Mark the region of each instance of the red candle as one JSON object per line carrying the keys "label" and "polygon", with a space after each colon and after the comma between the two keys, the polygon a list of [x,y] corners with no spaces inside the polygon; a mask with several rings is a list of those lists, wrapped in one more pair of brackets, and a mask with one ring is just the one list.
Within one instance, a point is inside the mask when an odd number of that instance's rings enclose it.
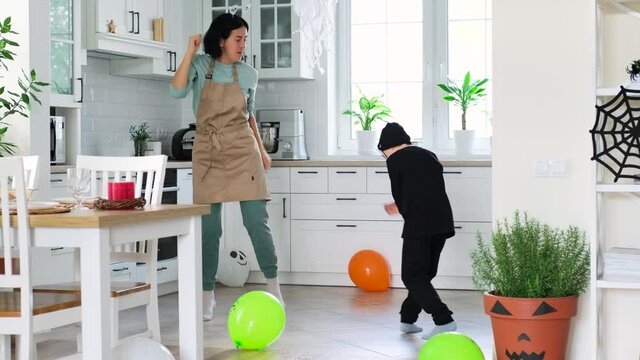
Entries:
{"label": "red candle", "polygon": [[131,181],[127,182],[108,182],[108,196],[109,200],[130,200],[135,198],[134,187],[134,182]]}

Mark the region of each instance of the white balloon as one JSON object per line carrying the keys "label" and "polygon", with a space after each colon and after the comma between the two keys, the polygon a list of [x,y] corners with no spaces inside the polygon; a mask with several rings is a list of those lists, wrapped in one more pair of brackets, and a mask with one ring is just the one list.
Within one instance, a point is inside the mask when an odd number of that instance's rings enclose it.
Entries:
{"label": "white balloon", "polygon": [[117,360],[175,360],[174,356],[171,353],[165,346],[158,342],[148,338],[138,337],[125,340],[118,344],[112,351],[112,359]]}
{"label": "white balloon", "polygon": [[248,279],[249,273],[249,268],[247,256],[246,256],[244,251],[236,249],[223,249],[220,251],[217,274],[216,278],[218,282],[230,287],[242,287]]}

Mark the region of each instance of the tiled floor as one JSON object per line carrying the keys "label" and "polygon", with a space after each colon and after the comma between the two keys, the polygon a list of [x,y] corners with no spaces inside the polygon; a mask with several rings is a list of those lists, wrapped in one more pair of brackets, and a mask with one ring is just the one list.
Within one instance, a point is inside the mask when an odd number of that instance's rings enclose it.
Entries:
{"label": "tiled floor", "polygon": [[[204,323],[204,348],[205,359],[243,360],[252,359],[268,360],[365,359],[416,359],[418,351],[424,343],[419,334],[403,334],[398,331],[399,319],[398,310],[407,290],[394,289],[381,293],[369,293],[349,287],[281,286],[286,306],[287,322],[284,332],[277,341],[265,350],[259,351],[236,350],[227,333],[227,311],[238,296],[250,290],[263,290],[262,285],[248,285],[242,288],[219,287],[216,291],[217,308],[212,321]],[[492,339],[489,318],[483,314],[481,293],[472,291],[440,291],[441,297],[453,311],[458,327],[458,331],[470,336],[482,349],[487,359],[491,359]],[[161,320],[163,343],[176,353],[178,341],[177,312],[177,295],[171,294],[160,298]],[[61,354],[72,352],[75,347],[75,328],[67,327],[47,336],[52,338],[38,343],[38,357],[42,359],[54,358]],[[134,309],[121,315],[121,323],[125,334],[137,329],[144,319],[144,310]],[[430,318],[423,313],[417,322],[426,329],[434,325]]]}

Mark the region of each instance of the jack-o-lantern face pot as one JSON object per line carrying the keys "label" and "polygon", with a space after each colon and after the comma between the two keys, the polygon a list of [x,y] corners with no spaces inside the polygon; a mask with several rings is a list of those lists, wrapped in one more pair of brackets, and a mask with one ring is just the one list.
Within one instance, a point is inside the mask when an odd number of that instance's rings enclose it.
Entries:
{"label": "jack-o-lantern face pot", "polygon": [[577,296],[537,299],[500,297],[485,292],[484,297],[484,309],[491,319],[497,358],[501,360],[564,360],[571,319],[577,312]]}

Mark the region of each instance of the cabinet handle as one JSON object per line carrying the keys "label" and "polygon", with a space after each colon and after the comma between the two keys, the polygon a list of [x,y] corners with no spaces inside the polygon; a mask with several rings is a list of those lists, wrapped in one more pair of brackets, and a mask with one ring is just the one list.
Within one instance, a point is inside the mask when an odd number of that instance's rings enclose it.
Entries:
{"label": "cabinet handle", "polygon": [[127,267],[121,267],[123,268],[113,269],[112,272],[119,272],[124,271],[130,269]]}
{"label": "cabinet handle", "polygon": [[169,269],[168,268],[163,266],[163,267],[158,268],[157,271],[161,271]]}
{"label": "cabinet handle", "polygon": [[388,171],[375,171],[375,174],[388,174]]}
{"label": "cabinet handle", "polygon": [[135,29],[135,15],[134,11],[129,11],[129,12],[131,15],[131,30],[127,31],[130,33],[134,33]]}
{"label": "cabinet handle", "polygon": [[357,171],[336,171],[336,174],[357,174]]}
{"label": "cabinet handle", "polygon": [[247,55],[243,55],[241,61],[245,63],[247,62]]}
{"label": "cabinet handle", "polygon": [[139,34],[140,32],[140,14],[139,12],[135,12],[135,15],[137,19],[137,24],[135,34]]}
{"label": "cabinet handle", "polygon": [[283,203],[283,218],[286,218],[286,197],[283,197],[282,201]]}
{"label": "cabinet handle", "polygon": [[177,52],[173,52],[173,72],[175,73],[177,70]]}
{"label": "cabinet handle", "polygon": [[63,182],[63,179],[50,179],[50,183],[54,183]]}
{"label": "cabinet handle", "polygon": [[169,58],[167,71],[171,72],[172,70],[172,51],[167,51]]}
{"label": "cabinet handle", "polygon": [[84,94],[83,87],[84,89],[83,83],[83,79],[84,78],[80,77],[76,79],[80,81],[80,98],[79,103],[82,103],[83,101]]}
{"label": "cabinet handle", "polygon": [[256,68],[256,55],[253,55],[253,67]]}
{"label": "cabinet handle", "polygon": [[49,249],[52,251],[55,251],[64,249],[64,247],[56,247],[54,248]]}
{"label": "cabinet handle", "polygon": [[462,171],[443,171],[443,174],[462,174]]}
{"label": "cabinet handle", "polygon": [[462,229],[462,226],[454,226],[454,229]]}
{"label": "cabinet handle", "polygon": [[298,171],[298,174],[318,174],[318,171]]}
{"label": "cabinet handle", "polygon": [[358,199],[356,198],[336,198],[336,200],[341,201],[347,200],[350,201],[354,201]]}
{"label": "cabinet handle", "polygon": [[337,224],[336,227],[341,228],[355,228],[358,226],[356,225],[351,225],[341,224]]}

